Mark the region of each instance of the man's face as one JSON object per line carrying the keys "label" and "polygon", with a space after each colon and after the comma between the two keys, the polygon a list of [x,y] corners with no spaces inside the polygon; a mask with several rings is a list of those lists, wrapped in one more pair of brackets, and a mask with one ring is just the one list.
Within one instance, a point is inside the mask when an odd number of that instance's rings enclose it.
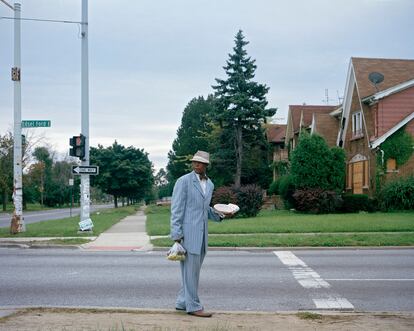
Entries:
{"label": "man's face", "polygon": [[192,161],[192,167],[194,171],[198,174],[206,174],[207,164],[195,161]]}

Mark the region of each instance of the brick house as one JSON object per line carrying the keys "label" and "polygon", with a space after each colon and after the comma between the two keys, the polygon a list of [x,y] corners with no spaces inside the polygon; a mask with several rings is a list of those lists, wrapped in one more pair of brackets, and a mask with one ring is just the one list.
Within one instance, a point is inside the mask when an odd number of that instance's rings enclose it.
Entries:
{"label": "brick house", "polygon": [[[267,140],[272,147],[272,159],[273,163],[283,161],[288,161],[288,152],[285,144],[286,124],[266,124],[266,134]],[[273,181],[275,181],[278,176],[277,170],[274,166],[273,171]]]}
{"label": "brick house", "polygon": [[[405,131],[414,136],[414,60],[377,59],[369,58],[351,58],[347,76],[344,99],[341,109],[341,123],[337,138],[336,144],[346,150],[346,191],[356,194],[365,194],[372,195],[375,191],[378,180],[385,181],[396,176],[402,176],[414,174],[414,155],[403,165],[397,167],[395,160],[391,159],[382,161],[381,156],[381,144],[389,138],[398,130],[404,127]],[[370,81],[369,75],[374,72],[383,74],[383,81],[375,84]],[[377,162],[386,162],[387,172],[382,174],[377,172]]]}
{"label": "brick house", "polygon": [[325,139],[331,147],[336,145],[336,139],[338,134],[339,124],[339,118],[341,113],[337,111],[338,106],[317,105],[289,105],[288,118],[286,132],[285,143],[290,151],[294,150],[298,143],[299,135],[302,130],[306,130],[312,133],[317,133],[325,138]]}

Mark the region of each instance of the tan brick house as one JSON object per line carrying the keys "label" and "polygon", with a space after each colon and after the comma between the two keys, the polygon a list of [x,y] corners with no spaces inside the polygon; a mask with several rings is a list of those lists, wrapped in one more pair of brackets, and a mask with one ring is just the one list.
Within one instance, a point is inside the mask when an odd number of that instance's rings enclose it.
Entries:
{"label": "tan brick house", "polygon": [[[266,124],[266,134],[267,140],[272,147],[272,159],[273,163],[283,161],[288,161],[288,152],[287,148],[285,144],[286,124]],[[278,175],[276,168],[274,166],[273,171],[273,181],[275,181]]]}
{"label": "tan brick house", "polygon": [[312,133],[317,133],[325,138],[325,139],[331,147],[336,145],[336,140],[338,133],[340,112],[335,112],[338,108],[338,106],[322,105],[289,105],[288,118],[286,130],[285,144],[289,147],[290,151],[294,150],[298,143],[299,135],[302,130],[306,130]]}
{"label": "tan brick house", "polygon": [[[381,160],[381,144],[391,137],[396,131],[404,127],[405,131],[414,136],[414,60],[359,58],[351,58],[347,77],[339,131],[336,144],[346,150],[346,190],[355,194],[367,194],[372,195],[375,191],[379,175],[382,182],[392,177],[414,174],[414,155],[404,164],[398,167],[393,159]],[[369,75],[374,72],[383,75],[383,80],[376,84],[370,81]],[[386,162],[387,172],[382,174],[378,172],[377,162]]]}

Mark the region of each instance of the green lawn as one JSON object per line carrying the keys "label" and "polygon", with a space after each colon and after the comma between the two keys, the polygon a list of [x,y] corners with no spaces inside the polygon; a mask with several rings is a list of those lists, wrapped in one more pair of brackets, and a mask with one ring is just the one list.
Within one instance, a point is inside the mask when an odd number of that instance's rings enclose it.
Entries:
{"label": "green lawn", "polygon": [[[92,234],[77,234],[78,228],[79,216],[56,220],[45,221],[26,225],[26,232],[20,233],[16,235],[11,235],[9,232],[9,228],[0,228],[0,237],[76,237],[89,236]],[[105,209],[91,215],[91,218],[94,224],[93,232],[93,236],[98,235],[109,228],[116,223],[127,216],[133,214],[138,210],[139,206],[130,206],[126,207],[122,207],[115,209]]]}
{"label": "green lawn", "polygon": [[[414,231],[414,212],[372,213],[340,214],[315,215],[303,214],[287,211],[262,211],[257,217],[253,218],[237,219],[239,218],[225,220],[221,223],[209,222],[209,234],[237,234],[260,233],[316,233],[339,232],[407,232]],[[161,207],[151,206],[147,208],[147,231],[149,235],[168,235],[170,231],[170,215],[168,207]]]}
{"label": "green lawn", "polygon": [[[341,234],[323,234],[319,233],[314,235],[292,234],[285,235],[269,234],[243,235],[209,235],[208,243],[209,247],[295,247],[329,247],[352,246],[410,246],[414,245],[414,233],[401,233],[381,234],[377,233]],[[151,239],[153,245],[161,247],[170,247],[174,242],[168,238]]]}

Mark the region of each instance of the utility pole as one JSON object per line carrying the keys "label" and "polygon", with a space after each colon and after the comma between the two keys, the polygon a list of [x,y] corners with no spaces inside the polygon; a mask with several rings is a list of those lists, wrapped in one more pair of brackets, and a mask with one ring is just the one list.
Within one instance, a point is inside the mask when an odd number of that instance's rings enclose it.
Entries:
{"label": "utility pole", "polygon": [[14,211],[11,221],[10,232],[13,234],[26,231],[23,215],[23,198],[22,175],[22,146],[21,123],[21,19],[21,4],[15,2],[13,7],[5,1],[1,0],[2,4],[3,3],[14,11],[14,66],[12,69],[12,80],[14,83],[14,125],[13,164],[13,193]]}
{"label": "utility pole", "polygon": [[[81,163],[82,166],[89,166],[90,162],[90,157],[89,148],[90,144],[89,133],[89,80],[88,57],[88,0],[82,0],[82,11],[81,38],[82,36],[81,45],[81,133],[85,138],[85,156]],[[90,179],[89,174],[81,174],[81,206],[80,221],[82,222],[90,219]]]}

